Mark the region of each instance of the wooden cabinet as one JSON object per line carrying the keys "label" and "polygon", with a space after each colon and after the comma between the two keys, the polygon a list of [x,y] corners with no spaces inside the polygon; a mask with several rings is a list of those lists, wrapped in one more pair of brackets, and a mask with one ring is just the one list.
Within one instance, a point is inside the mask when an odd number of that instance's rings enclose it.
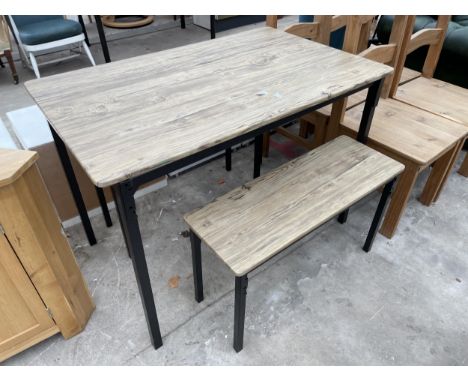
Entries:
{"label": "wooden cabinet", "polygon": [[68,338],[80,332],[84,327],[94,309],[94,305],[68,242],[62,230],[59,220],[35,163],[37,156],[36,152],[15,150],[0,150],[0,362],[13,355],[58,332]]}

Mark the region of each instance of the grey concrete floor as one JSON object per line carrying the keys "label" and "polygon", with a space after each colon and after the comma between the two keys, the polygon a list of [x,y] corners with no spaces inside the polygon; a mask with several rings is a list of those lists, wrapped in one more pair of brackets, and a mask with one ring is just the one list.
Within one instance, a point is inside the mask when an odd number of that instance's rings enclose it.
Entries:
{"label": "grey concrete floor", "polygon": [[[78,225],[66,230],[97,308],[84,331],[68,341],[57,335],[6,361],[5,365],[462,365],[468,364],[468,306],[468,180],[454,172],[439,200],[433,207],[425,207],[416,200],[427,177],[427,172],[421,175],[395,237],[391,241],[378,234],[372,253],[366,254],[361,248],[380,195],[376,192],[352,208],[348,223],[344,226],[332,221],[294,245],[251,274],[248,291],[244,350],[237,354],[232,348],[233,303],[234,276],[206,247],[202,247],[204,272],[205,300],[200,305],[194,301],[189,240],[180,234],[186,229],[182,215],[251,179],[253,151],[251,145],[233,153],[233,171],[225,172],[221,158],[170,180],[166,188],[138,199],[137,205],[144,244],[165,346],[155,351],[151,346],[130,259],[127,255],[115,212],[111,211],[115,225],[107,229],[101,216],[91,219],[99,241],[94,247],[88,246],[82,227]],[[111,43],[111,51],[116,59],[132,54],[142,54],[166,38],[181,44],[208,38],[207,32],[190,25],[186,34],[177,29]],[[32,104],[23,89],[5,84],[4,76],[0,76],[2,96],[0,113]],[[280,152],[273,150],[261,168],[265,172],[288,160]],[[3,96],[4,86],[17,94],[7,94],[7,105]],[[169,281],[175,277],[180,279],[177,288]]]}

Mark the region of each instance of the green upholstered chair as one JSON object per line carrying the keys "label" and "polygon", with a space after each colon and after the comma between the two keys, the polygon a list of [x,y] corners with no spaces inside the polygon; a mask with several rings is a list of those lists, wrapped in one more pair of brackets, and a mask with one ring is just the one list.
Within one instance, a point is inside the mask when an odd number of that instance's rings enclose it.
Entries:
{"label": "green upholstered chair", "polygon": [[[40,77],[38,65],[35,55],[48,52],[59,47],[66,47],[78,46],[83,49],[94,67],[95,63],[85,39],[81,26],[77,21],[66,19],[62,16],[50,15],[14,15],[9,18],[23,61],[34,70],[36,77]],[[67,57],[49,61],[44,63],[50,63],[77,56],[72,55]]]}

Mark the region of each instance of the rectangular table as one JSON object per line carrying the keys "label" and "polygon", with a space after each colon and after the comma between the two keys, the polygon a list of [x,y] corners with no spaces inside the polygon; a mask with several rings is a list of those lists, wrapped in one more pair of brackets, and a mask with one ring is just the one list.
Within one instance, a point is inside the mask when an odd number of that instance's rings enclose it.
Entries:
{"label": "rectangular table", "polygon": [[374,110],[377,104],[384,77],[392,72],[392,68],[268,27],[262,27],[254,30],[156,53],[141,56],[27,82],[25,86],[48,119],[72,188],[79,194],[66,148],[71,151],[97,187],[112,187],[121,226],[133,265],[153,346],[158,349],[162,342],[137,216],[134,194],[142,184],[188,165],[241,142],[255,138],[254,177],[260,174],[262,134],[341,98],[369,87],[358,138],[362,142],[366,141]]}

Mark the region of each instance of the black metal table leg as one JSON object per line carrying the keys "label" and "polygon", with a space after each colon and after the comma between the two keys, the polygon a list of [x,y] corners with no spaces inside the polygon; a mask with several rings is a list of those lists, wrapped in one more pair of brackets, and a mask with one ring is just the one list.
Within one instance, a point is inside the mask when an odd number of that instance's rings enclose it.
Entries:
{"label": "black metal table leg", "polygon": [[211,39],[215,39],[216,35],[216,20],[214,15],[210,15],[210,37]]}
{"label": "black metal table leg", "polygon": [[237,353],[243,349],[244,326],[245,318],[246,300],[248,281],[247,275],[242,276],[235,278],[235,295],[234,318],[234,333],[233,346]]}
{"label": "black metal table leg", "polygon": [[83,19],[82,15],[78,15],[78,20],[82,28],[83,33],[85,38],[85,41],[88,46],[90,45],[89,42],[88,36],[85,24],[83,20]]}
{"label": "black metal table leg", "polygon": [[395,180],[393,179],[385,185],[385,186],[380,199],[368,234],[363,248],[364,251],[368,252],[371,250],[377,231],[379,227],[384,214],[385,208],[391,193]]}
{"label": "black metal table leg", "polygon": [[[384,83],[384,78],[375,82],[369,87],[366,98],[365,104],[362,115],[358,132],[356,140],[360,142],[366,144],[367,142],[369,131],[372,123],[374,112],[379,100],[381,91]],[[349,212],[349,208],[340,214],[338,220],[341,224],[346,223]]]}
{"label": "black metal table leg", "polygon": [[101,18],[101,16],[97,15],[94,16],[95,20],[97,29],[99,36],[101,46],[103,51],[103,55],[105,59],[106,64],[107,63],[111,62],[106,38]]}
{"label": "black metal table leg", "polygon": [[338,218],[338,222],[342,224],[346,223],[348,216],[349,212],[349,208],[339,214]]}
{"label": "black metal table leg", "polygon": [[185,17],[186,16],[182,15],[180,17],[181,29],[185,29],[186,28]]}
{"label": "black metal table leg", "polygon": [[362,143],[366,144],[373,117],[375,109],[378,104],[382,87],[384,83],[384,78],[375,82],[369,87],[360,123],[359,130],[357,136],[357,140]]}
{"label": "black metal table leg", "polygon": [[254,149],[254,167],[253,178],[256,178],[260,176],[260,169],[262,162],[263,137],[263,133],[259,135],[255,136]]}
{"label": "black metal table leg", "polygon": [[137,282],[152,343],[155,349],[162,347],[162,341],[153,294],[149,275],[139,226],[134,197],[135,189],[132,181],[127,181],[113,186],[112,187],[115,203],[118,210],[122,230],[132,262]]}
{"label": "black metal table leg", "polygon": [[108,208],[107,203],[103,189],[96,186],[95,185],[96,194],[97,194],[101,209],[105,219],[106,224],[107,228],[112,226],[112,222]]}
{"label": "black metal table leg", "polygon": [[194,279],[195,301],[199,302],[203,301],[204,297],[203,288],[202,267],[201,250],[201,240],[194,232],[190,230],[190,239],[191,243],[192,255],[193,275]]}
{"label": "black metal table leg", "polygon": [[232,167],[232,150],[229,146],[229,148],[226,148],[225,153],[225,163],[226,171],[231,171]]}
{"label": "black metal table leg", "polygon": [[56,133],[50,124],[49,124],[61,163],[63,167],[72,195],[86,233],[86,235],[90,245],[93,245],[97,243],[95,236],[87,211],[78,183],[76,179],[70,159],[65,145],[61,139]]}

